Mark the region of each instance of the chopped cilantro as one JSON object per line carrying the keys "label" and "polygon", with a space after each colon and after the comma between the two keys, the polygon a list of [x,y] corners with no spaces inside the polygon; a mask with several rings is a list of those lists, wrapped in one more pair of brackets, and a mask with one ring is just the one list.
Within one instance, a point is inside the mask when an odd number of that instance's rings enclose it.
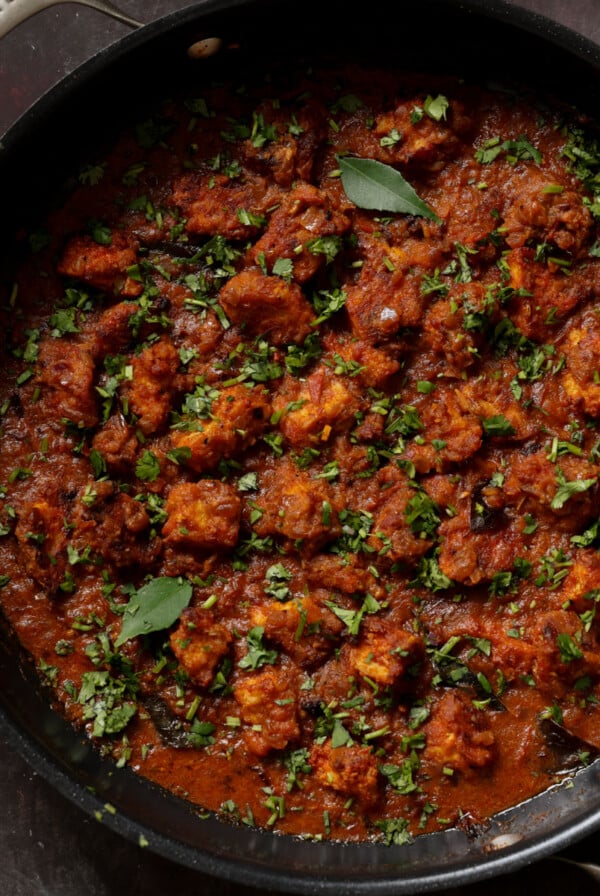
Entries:
{"label": "chopped cilantro", "polygon": [[453,584],[452,580],[442,572],[435,556],[431,556],[422,558],[417,571],[417,576],[409,583],[414,587],[422,587],[434,592],[451,588]]}
{"label": "chopped cilantro", "polygon": [[567,664],[583,657],[583,652],[572,637],[567,633],[559,633],[557,636],[557,642],[559,649],[561,662]]}
{"label": "chopped cilantro", "polygon": [[313,294],[312,300],[313,306],[317,314],[316,319],[312,321],[312,326],[317,327],[331,317],[345,306],[346,298],[346,292],[336,289],[332,291],[321,290]]}
{"label": "chopped cilantro", "polygon": [[440,522],[437,506],[433,500],[429,497],[425,491],[419,490],[415,494],[408,502],[404,512],[406,521],[415,535],[422,538],[429,538],[434,537],[438,526]]}
{"label": "chopped cilantro", "polygon": [[447,113],[450,106],[448,99],[443,94],[439,94],[436,96],[427,96],[423,104],[423,110],[427,116],[436,121],[439,122],[446,119]]}
{"label": "chopped cilantro", "polygon": [[377,820],[374,825],[381,830],[384,843],[389,846],[394,845],[399,846],[411,843],[413,838],[409,830],[409,825],[407,820],[402,818]]}
{"label": "chopped cilantro", "polygon": [[149,450],[145,450],[138,459],[135,466],[135,473],[138,479],[142,481],[153,482],[159,477],[161,470],[159,461],[155,454]]}
{"label": "chopped cilantro", "polygon": [[394,790],[403,795],[407,795],[416,791],[419,789],[414,779],[414,774],[418,767],[419,763],[416,754],[413,752],[411,756],[405,759],[400,766],[393,764],[386,764],[379,766],[379,770],[388,780]]}
{"label": "chopped cilantro", "polygon": [[265,593],[280,601],[284,601],[290,597],[290,589],[287,583],[292,580],[293,576],[291,572],[280,562],[270,566],[265,573],[266,584],[264,588]]}
{"label": "chopped cilantro", "polygon": [[243,669],[250,669],[255,670],[267,664],[276,664],[278,655],[276,650],[266,648],[263,642],[264,627],[260,626],[256,626],[249,631],[247,635],[247,644],[248,648],[247,652],[240,660],[238,666]]}
{"label": "chopped cilantro", "polygon": [[508,140],[502,141],[497,137],[491,138],[479,149],[475,153],[475,159],[482,164],[486,165],[491,163],[496,160],[499,156],[503,155],[510,164],[515,164],[519,161],[532,161],[539,165],[542,163],[542,155],[530,142],[523,134],[515,140]]}
{"label": "chopped cilantro", "polygon": [[491,436],[509,436],[515,434],[515,429],[507,418],[500,414],[482,420],[482,427],[486,435]]}
{"label": "chopped cilantro", "polygon": [[296,787],[301,790],[304,786],[299,776],[311,773],[312,768],[308,761],[309,757],[309,751],[305,748],[299,748],[287,754],[285,758],[284,763],[288,773],[286,781],[286,788],[289,793]]}
{"label": "chopped cilantro", "polygon": [[194,718],[191,724],[190,730],[187,734],[187,742],[192,748],[201,749],[215,742],[213,735],[217,727],[213,723],[204,721]]}
{"label": "chopped cilantro", "polygon": [[83,718],[87,721],[93,721],[92,736],[97,737],[118,733],[126,727],[137,711],[137,707],[134,701],[135,692],[132,688],[131,682],[125,679],[112,677],[107,670],[95,670],[83,674],[81,685],[77,700],[83,707]]}
{"label": "chopped cilantro", "polygon": [[552,500],[550,505],[553,510],[561,509],[568,500],[576,494],[584,493],[596,485],[598,481],[598,477],[569,481],[567,481],[562,470],[559,467],[557,474],[558,487]]}

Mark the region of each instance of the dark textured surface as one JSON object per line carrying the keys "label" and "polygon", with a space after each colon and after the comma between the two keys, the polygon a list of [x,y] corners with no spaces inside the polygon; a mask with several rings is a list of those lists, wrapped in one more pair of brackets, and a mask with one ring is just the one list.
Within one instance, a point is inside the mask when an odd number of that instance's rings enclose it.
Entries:
{"label": "dark textured surface", "polygon": [[[257,889],[220,881],[172,863],[125,840],[85,814],[40,777],[0,737],[0,804],[0,896],[143,896],[198,894],[205,896],[257,896]],[[0,42],[0,135],[46,90],[100,48],[107,46],[128,32],[127,28],[93,11],[69,4],[46,10],[15,30]],[[600,834],[576,844],[560,855],[497,879],[444,892],[448,896],[582,896],[600,893],[600,883],[571,862],[600,862]],[[541,13],[600,43],[600,0],[519,0],[518,6]],[[187,0],[120,0],[121,9],[147,23],[162,14],[191,5]]]}

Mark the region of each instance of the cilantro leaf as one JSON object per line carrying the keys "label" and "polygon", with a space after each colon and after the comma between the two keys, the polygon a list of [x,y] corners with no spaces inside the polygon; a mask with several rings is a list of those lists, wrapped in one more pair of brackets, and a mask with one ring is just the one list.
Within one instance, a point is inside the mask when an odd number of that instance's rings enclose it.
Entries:
{"label": "cilantro leaf", "polygon": [[586,479],[567,481],[563,472],[559,469],[557,473],[557,478],[559,485],[550,505],[553,510],[561,509],[564,505],[573,495],[585,492],[594,486],[598,481],[597,477]]}
{"label": "cilantro leaf", "polygon": [[571,537],[571,544],[578,547],[588,547],[597,544],[600,537],[600,517],[582,533]]}
{"label": "cilantro leaf", "polygon": [[88,222],[89,231],[94,241],[100,245],[105,246],[110,246],[112,243],[112,234],[110,228],[103,222],[95,220],[92,220]]}
{"label": "cilantro leaf", "polygon": [[286,583],[292,580],[293,576],[291,572],[285,568],[281,562],[269,566],[265,574],[265,583],[264,590],[266,594],[273,596],[276,600],[285,601],[290,597],[290,588]]}
{"label": "cilantro leaf", "polygon": [[501,414],[498,414],[482,420],[482,426],[485,434],[489,436],[508,436],[516,434],[514,428],[508,419]]}
{"label": "cilantro leaf", "polygon": [[335,289],[333,291],[321,290],[314,294],[312,301],[317,314],[317,318],[311,322],[311,326],[316,327],[327,320],[345,306],[347,296],[343,290]]}
{"label": "cilantro leaf", "polygon": [[289,258],[279,258],[273,263],[272,274],[278,276],[286,280],[290,280],[293,275],[293,261]]}
{"label": "cilantro leaf", "polygon": [[435,556],[422,558],[417,571],[417,575],[409,584],[413,587],[422,587],[432,592],[449,589],[453,586],[453,582],[441,569]]}
{"label": "cilantro leaf", "polygon": [[76,701],[83,706],[83,719],[88,720],[93,720],[92,736],[101,737],[107,734],[116,734],[125,728],[138,709],[134,701],[126,699],[133,696],[131,685],[126,679],[118,679],[111,676],[107,670],[96,670],[83,673],[80,690]]}
{"label": "cilantro leaf", "polygon": [[419,789],[414,780],[414,774],[419,764],[415,753],[412,756],[404,760],[400,766],[393,764],[384,764],[379,766],[379,770],[388,780],[393,789],[404,796],[414,792]]}
{"label": "cilantro leaf", "polygon": [[190,730],[187,735],[187,742],[192,748],[200,749],[214,743],[214,739],[213,734],[217,727],[212,723],[195,718],[192,723]]}
{"label": "cilantro leaf", "polygon": [[137,461],[135,468],[135,474],[139,480],[151,482],[156,480],[160,474],[161,469],[158,459],[154,453],[146,449]]}
{"label": "cilantro leaf", "polygon": [[448,100],[444,95],[440,94],[434,97],[428,95],[424,102],[423,107],[425,114],[432,119],[438,122],[446,119],[446,114],[450,105]]}
{"label": "cilantro leaf", "polygon": [[75,308],[63,308],[57,310],[50,318],[49,323],[52,328],[51,335],[57,338],[70,333],[75,334],[81,332],[76,321],[76,314],[77,312]]}
{"label": "cilantro leaf", "polygon": [[343,622],[347,629],[349,634],[355,636],[358,634],[363,617],[367,614],[371,615],[378,612],[381,608],[379,602],[369,594],[367,594],[360,608],[356,610],[349,609],[341,607],[331,601],[326,601],[325,605]]}
{"label": "cilantro leaf", "polygon": [[263,643],[264,627],[260,626],[256,626],[249,631],[247,637],[248,652],[239,662],[239,668],[256,670],[266,664],[274,664],[277,660],[278,655],[276,650],[271,650],[265,647]]}
{"label": "cilantro leaf", "polygon": [[401,818],[377,820],[374,825],[382,831],[382,839],[386,845],[397,845],[399,846],[411,843],[413,838],[410,832],[407,819]]}
{"label": "cilantro leaf", "polygon": [[485,165],[492,163],[495,159],[504,154],[509,164],[514,164],[520,160],[530,160],[539,165],[542,161],[542,154],[528,141],[524,135],[520,135],[516,140],[505,140],[502,143],[498,137],[494,137],[488,140],[481,149],[476,150],[475,155],[475,160]]}
{"label": "cilantro leaf", "polygon": [[557,643],[560,653],[561,662],[566,664],[583,657],[583,652],[571,636],[567,633],[559,633],[557,636]]}
{"label": "cilantro leaf", "polygon": [[425,538],[434,537],[438,526],[440,522],[437,506],[427,493],[419,490],[415,494],[407,503],[404,512],[405,518],[413,533],[418,537]]}
{"label": "cilantro leaf", "polygon": [[309,763],[309,752],[307,748],[299,748],[289,753],[284,760],[285,766],[288,772],[286,783],[286,788],[289,793],[296,787],[301,790],[304,786],[299,777],[300,774],[308,774],[312,771],[312,767]]}
{"label": "cilantro leaf", "polygon": [[331,745],[333,749],[337,749],[343,746],[348,746],[354,743],[354,742],[350,734],[339,719],[335,718],[333,721],[333,727],[331,735]]}

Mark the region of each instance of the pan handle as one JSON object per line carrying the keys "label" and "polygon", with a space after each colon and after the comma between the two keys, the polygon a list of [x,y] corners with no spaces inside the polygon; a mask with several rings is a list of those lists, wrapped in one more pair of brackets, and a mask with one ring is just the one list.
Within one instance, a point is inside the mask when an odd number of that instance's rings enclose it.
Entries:
{"label": "pan handle", "polygon": [[105,14],[117,20],[122,23],[134,28],[141,27],[142,23],[123,13],[108,0],[0,0],[0,38],[24,21],[41,11],[51,6],[67,2],[83,5]]}

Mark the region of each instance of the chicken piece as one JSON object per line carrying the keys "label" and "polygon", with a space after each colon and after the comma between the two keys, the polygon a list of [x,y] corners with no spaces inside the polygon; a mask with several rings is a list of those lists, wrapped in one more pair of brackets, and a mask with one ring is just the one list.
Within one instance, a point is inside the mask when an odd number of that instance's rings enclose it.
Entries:
{"label": "chicken piece", "polygon": [[474,585],[492,580],[496,574],[513,569],[516,558],[522,555],[525,545],[522,535],[516,531],[515,527],[508,528],[510,520],[499,513],[497,526],[491,526],[488,532],[473,532],[471,509],[464,507],[453,518],[443,521],[439,528],[441,542],[438,557],[439,569],[453,581],[470,585]]}
{"label": "chicken piece", "polygon": [[95,553],[120,569],[136,567],[140,570],[146,569],[157,556],[160,548],[159,540],[150,537],[150,520],[142,504],[123,492],[112,482],[105,480],[94,483],[92,494],[83,488],[71,519],[73,545],[81,553],[91,551],[92,557]]}
{"label": "chicken piece", "polygon": [[[600,554],[592,549],[578,551],[574,562],[570,569],[561,589],[561,598],[563,606],[572,606],[579,614],[594,610],[595,599],[600,595]],[[596,620],[596,613],[593,619]]]}
{"label": "chicken piece", "polygon": [[358,644],[345,647],[349,664],[359,675],[384,687],[398,685],[406,675],[409,668],[421,659],[424,653],[423,641],[416,634],[394,627],[392,630],[376,621],[371,623],[368,629],[362,631]]}
{"label": "chicken piece", "polygon": [[271,216],[267,230],[250,250],[249,257],[257,265],[262,258],[270,272],[278,259],[290,259],[293,263],[293,279],[299,283],[304,283],[326,263],[327,255],[319,249],[319,239],[340,236],[350,228],[350,221],[348,217],[332,208],[327,194],[306,183],[302,183],[285,196],[280,205]]}
{"label": "chicken piece", "polygon": [[579,616],[574,610],[556,609],[540,614],[528,632],[528,639],[535,649],[535,657],[532,664],[532,673],[538,687],[544,691],[559,697],[577,681],[585,677],[597,681],[600,674],[600,658],[595,644],[593,650],[588,650],[589,638],[584,632],[584,626]]}
{"label": "chicken piece", "polygon": [[[451,104],[444,110],[440,110],[439,120],[423,112],[427,102],[427,94],[422,91],[421,85],[415,85],[415,90],[411,89],[410,98],[403,98],[394,105],[386,102],[385,109],[371,121],[371,103],[364,109],[354,109],[345,116],[338,114],[339,133],[336,141],[346,153],[364,158],[370,158],[403,169],[407,166],[427,171],[439,171],[460,149],[463,139],[473,127],[473,120],[466,103],[454,95]],[[374,102],[386,95],[386,87],[377,81],[377,75],[373,73],[373,80],[370,85]]]}
{"label": "chicken piece", "polygon": [[87,346],[62,339],[45,339],[40,343],[38,359],[39,369],[37,381],[42,388],[41,399],[47,407],[49,416],[59,420],[64,419],[79,427],[92,428],[99,422],[98,403],[94,385],[95,368],[92,356]]}
{"label": "chicken piece", "polygon": [[378,786],[379,782],[378,763],[377,758],[370,748],[358,745],[334,747],[330,739],[322,744],[315,744],[310,751],[309,762],[312,768],[313,775],[320,784],[337,792],[354,798],[366,807],[372,805],[377,801],[379,794]]}
{"label": "chicken piece", "polygon": [[483,378],[475,377],[469,380],[456,392],[456,396],[463,410],[484,421],[501,416],[510,425],[497,434],[492,431],[486,434],[486,438],[491,439],[499,438],[505,441],[516,442],[536,437],[542,424],[534,411],[529,408],[524,401],[517,400],[513,394],[513,384],[520,384],[518,367],[507,358],[503,363],[502,377],[494,378]]}
{"label": "chicken piece", "polygon": [[380,155],[389,154],[383,161],[422,167],[429,171],[438,171],[460,148],[464,137],[473,126],[473,121],[467,110],[465,103],[455,98],[439,118],[425,114],[415,117],[415,107],[423,108],[427,97],[423,95],[421,102],[413,99],[399,103],[395,109],[377,116],[373,130],[379,144],[392,133],[400,134],[401,138],[384,149],[379,150]]}
{"label": "chicken piece", "polygon": [[197,429],[172,433],[173,447],[189,449],[191,456],[184,462],[197,473],[214,469],[222,459],[235,458],[240,452],[254,444],[267,427],[271,414],[271,409],[267,393],[262,387],[249,388],[241,384],[222,389],[212,404],[210,415],[197,421]]}
{"label": "chicken piece", "polygon": [[314,310],[297,284],[276,276],[265,276],[258,268],[245,270],[227,281],[219,293],[219,301],[230,321],[236,325],[244,325],[244,329],[251,334],[265,336],[273,345],[281,345],[294,342],[302,342],[311,331],[311,323],[315,316]]}
{"label": "chicken piece", "polygon": [[215,620],[210,612],[196,608],[189,608],[183,611],[177,626],[170,635],[170,646],[178,661],[193,683],[201,687],[207,687],[212,681],[217,665],[226,654],[233,639],[231,632],[223,625]]}
{"label": "chicken piece", "polygon": [[363,404],[358,385],[347,378],[337,376],[325,366],[321,364],[303,382],[291,377],[287,378],[274,399],[273,411],[282,413],[279,427],[287,441],[295,447],[303,447],[307,445],[327,442],[332,434],[346,431],[355,420],[356,414]]}
{"label": "chicken piece", "polygon": [[322,360],[335,369],[340,360],[351,367],[352,377],[369,387],[380,388],[387,386],[391,377],[400,370],[400,362],[386,351],[372,346],[365,342],[355,338],[344,341],[340,340],[336,332],[325,333],[323,343],[327,353]]}
{"label": "chicken piece", "polygon": [[[583,458],[568,456],[561,457],[556,465],[550,461],[544,448],[530,454],[519,454],[515,455],[505,479],[503,491],[507,505],[519,508],[521,514],[530,513],[537,518],[544,516],[557,528],[567,532],[579,531],[586,523],[597,516],[598,486],[598,467],[589,463]],[[576,483],[572,488],[569,483]]]}
{"label": "chicken piece", "polygon": [[120,232],[112,231],[110,245],[101,245],[90,236],[77,236],[70,240],[65,249],[57,270],[60,274],[79,280],[101,291],[128,296],[138,296],[143,290],[143,284],[127,275],[127,270],[137,262],[137,246],[133,245]]}
{"label": "chicken piece", "polygon": [[438,300],[426,311],[423,324],[425,341],[427,347],[445,358],[449,374],[457,377],[476,363],[480,351],[485,345],[485,330],[488,323],[489,308],[484,311],[485,288],[480,282],[472,282],[455,287],[446,298]]}
{"label": "chicken piece", "polygon": [[427,402],[420,402],[417,407],[423,430],[428,433],[429,441],[423,445],[411,440],[406,447],[405,456],[412,461],[419,473],[427,473],[433,470],[446,470],[450,465],[463,462],[476,453],[481,447],[483,434],[481,422],[469,409],[468,404],[461,395],[460,389],[444,389],[440,388],[428,396]]}
{"label": "chicken piece", "polygon": [[271,478],[263,477],[266,483],[257,496],[256,503],[262,514],[253,526],[259,536],[275,536],[281,538],[287,548],[311,553],[340,534],[341,528],[338,517],[338,503],[329,484],[323,480],[314,480],[289,460],[278,463]]}
{"label": "chicken piece", "polygon": [[583,196],[579,193],[565,188],[559,191],[546,189],[549,185],[546,175],[533,165],[527,165],[514,173],[512,180],[512,191],[509,186],[506,192],[508,200],[504,209],[502,226],[507,244],[513,248],[524,246],[532,241],[552,243],[563,251],[577,254],[589,237],[593,222],[592,215],[583,202]]}
{"label": "chicken piece", "polygon": [[412,273],[410,247],[390,245],[381,238],[360,233],[359,242],[362,264],[357,281],[346,288],[346,309],[354,335],[372,345],[388,342],[403,327],[415,327],[420,323],[425,302],[420,290],[419,281]]}
{"label": "chicken piece", "polygon": [[516,291],[509,306],[510,317],[519,330],[529,338],[540,343],[553,342],[556,336],[557,329],[573,310],[598,294],[600,287],[600,265],[596,262],[578,266],[573,273],[560,274],[553,270],[551,263],[536,261],[534,250],[525,247],[512,250],[505,256],[510,275],[509,285]]}
{"label": "chicken piece", "polygon": [[133,428],[127,424],[121,413],[117,413],[110,417],[102,428],[98,429],[92,440],[92,448],[102,456],[109,471],[121,475],[126,474],[132,470],[135,464],[139,447],[139,441]]}
{"label": "chicken piece", "polygon": [[196,483],[181,483],[173,486],[167,497],[165,508],[168,517],[163,526],[162,533],[166,543],[188,549],[207,551],[222,551],[235,546],[238,539],[241,511],[241,501],[234,487],[219,481],[206,479]]}
{"label": "chicken piece", "polygon": [[540,608],[535,616],[524,629],[521,637],[516,638],[494,627],[494,623],[485,623],[477,628],[478,636],[489,637],[493,644],[493,661],[496,668],[501,669],[505,681],[522,685],[523,681],[531,680],[535,682],[535,687],[548,703],[565,699],[571,702],[573,685],[586,677],[596,683],[600,676],[600,661],[598,654],[595,627],[588,633],[578,613],[593,610],[595,600],[578,595],[569,610],[561,589],[546,602],[549,609]]}
{"label": "chicken piece", "polygon": [[125,381],[122,387],[123,395],[128,402],[130,411],[138,418],[136,424],[146,436],[156,433],[167,423],[170,414],[175,387],[175,381],[180,361],[178,352],[173,344],[167,339],[161,339],[146,348],[132,360],[133,374],[131,381]]}
{"label": "chicken piece", "polygon": [[64,510],[60,507],[57,499],[51,500],[46,497],[33,500],[18,510],[15,530],[20,561],[23,567],[30,576],[43,587],[55,591],[63,579],[67,564],[66,560],[67,534],[64,522]]}
{"label": "chicken piece", "polygon": [[377,597],[380,586],[370,571],[361,564],[361,558],[357,555],[352,553],[342,557],[326,553],[313,556],[306,565],[305,573],[308,583],[316,587],[320,586],[333,591],[340,591],[346,594],[352,594],[357,592],[370,593]]}
{"label": "chicken piece", "polygon": [[234,687],[234,696],[239,706],[242,720],[245,724],[244,738],[249,750],[258,756],[265,756],[273,750],[283,750],[300,736],[297,711],[297,690],[294,678],[284,666],[269,667],[260,671],[240,678]]}
{"label": "chicken piece", "polygon": [[92,335],[92,354],[97,362],[108,355],[116,355],[127,350],[131,345],[133,337],[131,319],[138,309],[137,304],[130,302],[118,302],[105,310],[94,323]]}
{"label": "chicken piece", "polygon": [[377,480],[380,490],[375,506],[366,508],[374,513],[373,526],[367,543],[383,558],[391,562],[402,561],[413,565],[428,551],[432,544],[432,529],[436,523],[435,507],[427,496],[418,492],[408,484],[408,480],[397,468],[388,466],[377,474]]}
{"label": "chicken piece", "polygon": [[596,311],[593,310],[583,315],[579,325],[570,328],[561,346],[566,360],[565,367],[561,374],[561,384],[571,403],[577,407],[581,407],[587,415],[596,418],[600,415],[600,327]]}
{"label": "chicken piece", "polygon": [[333,651],[343,627],[343,623],[329,611],[325,609],[311,596],[281,602],[275,601],[251,607],[250,618],[252,625],[262,627],[268,639],[281,647],[300,668],[311,668],[320,663]]}
{"label": "chicken piece", "polygon": [[327,109],[311,96],[307,96],[294,114],[294,128],[292,128],[287,106],[276,104],[269,100],[259,104],[255,114],[255,121],[262,121],[271,132],[275,131],[275,138],[264,142],[253,139],[246,139],[241,146],[241,154],[248,165],[269,177],[283,187],[290,188],[295,181],[311,181],[313,174],[313,169],[319,146],[327,137]]}
{"label": "chicken piece", "polygon": [[[216,232],[226,239],[240,240],[253,236],[260,228],[255,222],[265,215],[270,208],[278,203],[281,193],[280,188],[263,177],[247,175],[243,180],[229,178],[224,175],[211,173],[204,175],[194,173],[182,175],[175,183],[171,200],[181,211],[186,221],[186,229],[189,233],[213,236]],[[241,211],[247,212],[247,216],[240,215]]]}
{"label": "chicken piece", "polygon": [[472,706],[464,696],[454,690],[448,690],[433,704],[430,718],[425,727],[426,745],[423,756],[441,770],[445,768],[450,768],[458,772],[467,773],[474,769],[485,768],[495,761],[495,737],[486,714]]}

